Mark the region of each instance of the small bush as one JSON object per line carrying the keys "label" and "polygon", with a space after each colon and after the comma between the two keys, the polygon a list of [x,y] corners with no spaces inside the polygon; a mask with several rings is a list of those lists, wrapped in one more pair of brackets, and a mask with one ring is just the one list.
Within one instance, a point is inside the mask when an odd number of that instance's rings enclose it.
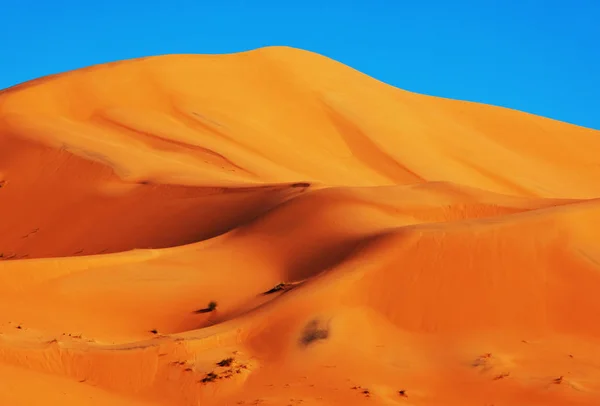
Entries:
{"label": "small bush", "polygon": [[218,375],[213,372],[210,372],[206,374],[206,375],[201,381],[202,383],[206,383],[215,381],[218,377]]}
{"label": "small bush", "polygon": [[285,289],[287,286],[287,284],[285,283],[280,283],[278,284],[269,290],[265,292],[263,292],[263,295],[267,295],[272,294]]}
{"label": "small bush", "polygon": [[213,312],[217,307],[217,302],[213,301],[210,301],[207,307],[202,309],[196,310],[196,313],[206,313]]}
{"label": "small bush", "polygon": [[224,359],[218,362],[217,365],[221,367],[227,367],[231,366],[234,360],[234,358],[230,357],[225,359]]}
{"label": "small bush", "polygon": [[300,340],[302,344],[306,346],[316,341],[321,340],[327,339],[329,336],[329,327],[319,327],[319,320],[313,320],[307,324],[303,332],[302,336]]}

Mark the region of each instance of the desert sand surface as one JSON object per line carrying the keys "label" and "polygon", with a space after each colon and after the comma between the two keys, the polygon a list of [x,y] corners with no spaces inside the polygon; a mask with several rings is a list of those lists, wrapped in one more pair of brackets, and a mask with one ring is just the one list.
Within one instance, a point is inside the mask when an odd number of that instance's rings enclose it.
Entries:
{"label": "desert sand surface", "polygon": [[600,405],[600,132],[508,109],[417,94],[394,88],[323,56],[292,48],[272,47],[228,55],[170,55],[104,64],[39,79],[0,91],[0,405],[176,405],[290,405],[539,406]]}

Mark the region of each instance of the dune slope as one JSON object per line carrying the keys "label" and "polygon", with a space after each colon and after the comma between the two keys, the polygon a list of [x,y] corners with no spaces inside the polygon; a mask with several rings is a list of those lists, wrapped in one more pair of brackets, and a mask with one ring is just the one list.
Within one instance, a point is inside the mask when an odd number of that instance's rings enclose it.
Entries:
{"label": "dune slope", "polygon": [[173,55],[110,63],[39,79],[0,92],[0,334],[0,404],[236,405],[367,405],[596,405],[600,400],[600,299],[600,254],[596,224],[600,221],[600,132],[502,108],[420,95],[393,88],[325,57],[291,48],[267,48],[231,55]]}

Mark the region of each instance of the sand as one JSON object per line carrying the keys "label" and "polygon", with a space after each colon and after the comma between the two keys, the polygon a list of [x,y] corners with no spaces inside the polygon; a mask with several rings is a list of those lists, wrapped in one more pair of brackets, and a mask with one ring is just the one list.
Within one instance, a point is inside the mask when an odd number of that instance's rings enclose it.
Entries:
{"label": "sand", "polygon": [[600,405],[600,251],[598,247],[600,215],[600,132],[504,108],[426,96],[396,89],[325,57],[297,49],[272,47],[230,55],[172,55],[110,63],[39,79],[0,91],[0,404],[21,405],[432,405],[458,406],[471,405]]}

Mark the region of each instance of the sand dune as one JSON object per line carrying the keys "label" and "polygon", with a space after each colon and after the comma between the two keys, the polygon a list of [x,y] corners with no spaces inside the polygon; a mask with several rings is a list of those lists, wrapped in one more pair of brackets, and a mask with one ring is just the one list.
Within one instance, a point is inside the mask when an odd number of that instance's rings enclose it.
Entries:
{"label": "sand dune", "polygon": [[597,405],[600,401],[600,299],[600,254],[596,224],[600,221],[600,132],[503,108],[425,96],[396,89],[322,56],[290,48],[267,48],[231,55],[174,55],[110,63],[39,79],[0,92],[0,342],[0,404],[233,405]]}

